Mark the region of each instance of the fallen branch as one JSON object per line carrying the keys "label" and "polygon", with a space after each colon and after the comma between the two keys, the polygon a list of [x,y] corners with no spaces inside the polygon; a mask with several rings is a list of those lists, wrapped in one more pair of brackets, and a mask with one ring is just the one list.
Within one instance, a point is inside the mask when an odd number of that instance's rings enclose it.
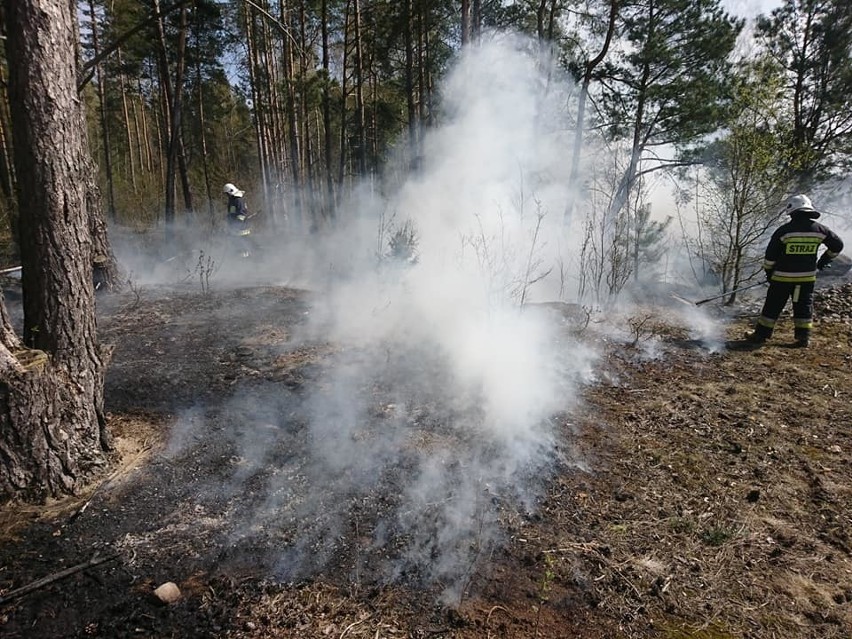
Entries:
{"label": "fallen branch", "polygon": [[89,560],[66,569],[47,576],[20,588],[10,591],[0,598],[0,606],[11,600],[18,598],[40,589],[50,584],[65,578],[79,572],[106,562],[116,559],[119,554],[113,554],[104,557],[94,556]]}

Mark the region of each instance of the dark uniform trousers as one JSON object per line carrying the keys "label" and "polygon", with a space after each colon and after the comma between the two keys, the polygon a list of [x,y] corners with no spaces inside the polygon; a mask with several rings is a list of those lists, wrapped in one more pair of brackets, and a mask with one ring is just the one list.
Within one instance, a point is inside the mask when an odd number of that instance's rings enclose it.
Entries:
{"label": "dark uniform trousers", "polygon": [[813,311],[813,298],[815,282],[803,282],[797,283],[772,281],[770,284],[762,311],[755,330],[758,336],[767,338],[771,337],[776,323],[788,300],[792,298],[795,340],[808,340],[812,329]]}

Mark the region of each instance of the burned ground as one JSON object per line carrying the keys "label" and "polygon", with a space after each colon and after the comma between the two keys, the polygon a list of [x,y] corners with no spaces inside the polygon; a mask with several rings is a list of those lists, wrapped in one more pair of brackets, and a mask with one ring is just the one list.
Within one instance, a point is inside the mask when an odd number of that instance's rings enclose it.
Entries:
{"label": "burned ground", "polygon": [[[406,561],[408,525],[429,528],[428,509],[414,520],[398,516],[400,485],[415,451],[398,450],[394,463],[372,469],[350,463],[339,472],[319,475],[303,463],[315,435],[305,428],[310,392],[352,353],[302,333],[314,305],[309,293],[276,287],[208,291],[153,288],[100,299],[102,340],[116,346],[106,386],[106,404],[117,450],[113,473],[81,497],[39,506],[5,507],[1,518],[0,596],[95,557],[107,560],[0,605],[0,634],[5,637],[198,637],[223,638],[488,637],[839,638],[852,636],[852,479],[849,461],[852,448],[852,286],[822,292],[815,338],[808,350],[792,349],[788,319],[770,345],[759,350],[706,348],[665,307],[639,323],[636,314],[607,320],[624,327],[622,339],[600,330],[596,323],[553,315],[570,332],[603,353],[579,405],[551,417],[559,436],[533,501],[483,487],[481,518],[493,518],[499,534],[469,534],[448,541],[457,570],[430,574],[420,562]],[[368,452],[376,428],[405,429],[399,445],[464,450],[466,437],[448,426],[457,407],[440,406],[440,397],[412,389],[417,418],[398,421],[388,379],[364,379],[374,398],[362,413],[370,418],[355,434]],[[743,335],[750,319],[727,311],[714,319],[732,341]],[[183,591],[179,602],[163,606],[151,595],[154,588],[171,580]],[[450,480],[465,468],[446,466]],[[438,556],[439,545],[420,549]]]}

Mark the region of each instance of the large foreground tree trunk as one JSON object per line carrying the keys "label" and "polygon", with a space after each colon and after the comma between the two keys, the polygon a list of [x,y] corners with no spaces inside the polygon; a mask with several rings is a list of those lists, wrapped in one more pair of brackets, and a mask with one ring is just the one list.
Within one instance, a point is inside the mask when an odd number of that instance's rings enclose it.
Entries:
{"label": "large foreground tree trunk", "polygon": [[38,498],[76,492],[106,465],[110,444],[103,417],[103,383],[107,358],[97,341],[92,275],[93,251],[89,189],[94,182],[85,133],[86,127],[76,85],[75,15],[69,0],[3,0],[7,31],[6,49],[10,72],[9,91],[19,201],[21,205],[20,236],[24,314],[23,341],[17,337],[3,308],[0,318],[0,500],[13,497]]}

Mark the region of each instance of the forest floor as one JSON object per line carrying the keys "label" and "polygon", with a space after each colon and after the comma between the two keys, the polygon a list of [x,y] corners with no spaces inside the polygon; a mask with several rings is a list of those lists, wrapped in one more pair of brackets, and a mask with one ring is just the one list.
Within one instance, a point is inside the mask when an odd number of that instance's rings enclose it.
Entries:
{"label": "forest floor", "polygon": [[[352,496],[308,482],[300,461],[311,447],[300,406],[334,360],[335,344],[294,339],[313,309],[309,292],[274,286],[204,290],[190,286],[136,290],[98,300],[102,341],[116,345],[105,388],[109,426],[115,438],[116,463],[108,477],[80,496],[39,506],[7,506],[0,513],[0,636],[7,638],[107,637],[270,639],[277,638],[651,638],[679,639],[852,638],[852,285],[846,284],[821,297],[812,348],[792,350],[789,317],[770,344],[755,351],[738,342],[753,319],[746,313],[715,314],[729,343],[718,349],[703,346],[662,306],[636,333],[637,344],[596,334],[595,323],[570,329],[599,349],[596,381],[584,385],[581,403],[553,417],[562,452],[542,478],[535,502],[529,509],[493,498],[502,535],[482,544],[470,543],[461,586],[452,591],[404,571],[389,576],[381,569],[406,531],[387,531],[390,543],[376,544],[383,509],[393,509],[405,462]],[[14,590],[94,559],[95,564],[16,597]],[[169,605],[153,597],[154,588],[174,581],[182,596]],[[393,402],[377,386],[372,414],[379,423]],[[331,509],[345,514],[337,528],[323,513]],[[653,357],[640,347],[640,339],[656,343]],[[422,446],[435,436],[423,420]],[[301,510],[282,506],[301,499]]]}

